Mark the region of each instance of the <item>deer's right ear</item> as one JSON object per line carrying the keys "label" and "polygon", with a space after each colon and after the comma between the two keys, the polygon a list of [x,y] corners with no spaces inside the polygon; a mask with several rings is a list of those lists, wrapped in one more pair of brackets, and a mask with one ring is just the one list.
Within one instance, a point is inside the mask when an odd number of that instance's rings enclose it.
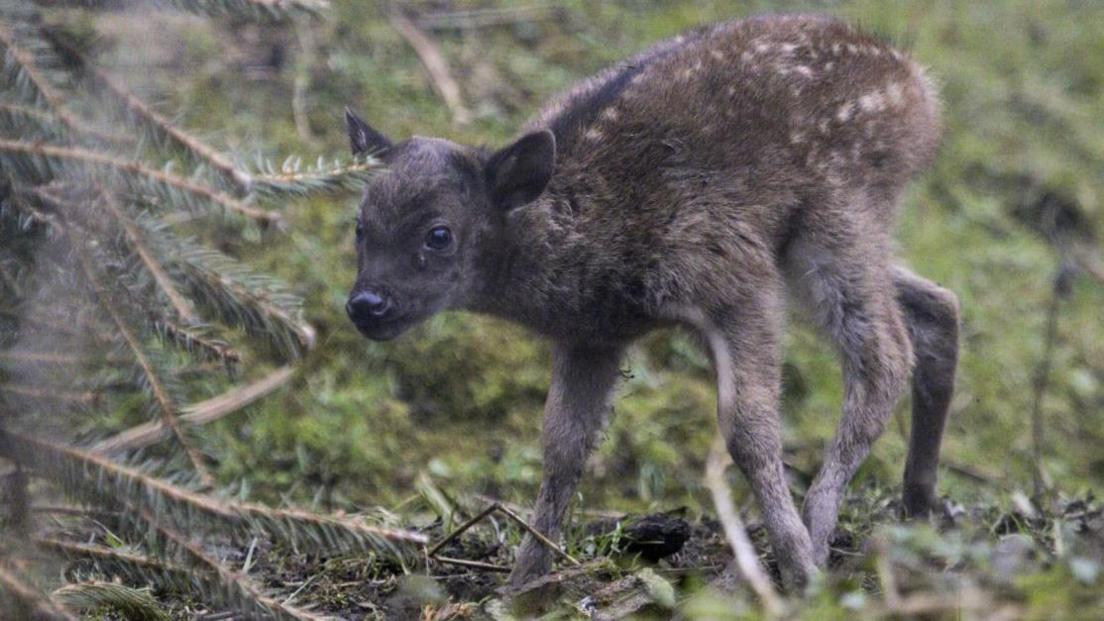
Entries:
{"label": "deer's right ear", "polygon": [[508,210],[530,203],[541,195],[553,175],[556,151],[554,134],[547,129],[525,135],[514,143],[493,154],[486,165],[486,173],[494,201],[501,209]]}
{"label": "deer's right ear", "polygon": [[367,154],[376,155],[388,150],[394,144],[387,137],[372,128],[346,106],[345,113],[348,134],[350,139],[352,154],[358,156]]}

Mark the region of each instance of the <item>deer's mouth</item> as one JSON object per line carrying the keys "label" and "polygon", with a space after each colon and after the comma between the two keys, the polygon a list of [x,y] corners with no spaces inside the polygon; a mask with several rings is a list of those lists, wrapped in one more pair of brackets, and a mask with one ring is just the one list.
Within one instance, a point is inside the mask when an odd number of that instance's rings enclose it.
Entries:
{"label": "deer's mouth", "polygon": [[353,322],[357,329],[362,335],[374,341],[389,341],[399,336],[417,322],[416,320],[412,321],[406,316],[400,316],[396,317],[389,317],[386,321],[364,322]]}

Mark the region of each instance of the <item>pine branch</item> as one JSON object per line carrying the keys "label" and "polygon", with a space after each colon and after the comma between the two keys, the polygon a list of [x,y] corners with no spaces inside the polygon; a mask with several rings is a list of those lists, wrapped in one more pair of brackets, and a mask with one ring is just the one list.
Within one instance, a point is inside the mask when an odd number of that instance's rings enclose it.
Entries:
{"label": "pine branch", "polygon": [[75,118],[68,112],[64,102],[64,98],[46,78],[33,53],[21,45],[10,25],[5,20],[0,20],[0,43],[6,50],[4,72],[11,83],[15,84],[29,102],[48,108],[64,123],[72,129],[79,131],[80,124],[75,122]]}
{"label": "pine branch", "polygon": [[76,65],[83,69],[95,84],[100,87],[97,94],[110,96],[126,111],[129,125],[143,127],[158,142],[169,142],[180,148],[198,162],[208,165],[237,187],[242,194],[248,193],[251,186],[251,178],[247,173],[239,169],[225,156],[209,145],[178,127],[128,90],[106,72],[92,64],[75,48],[62,38],[51,33],[46,33],[50,40],[57,47]]}
{"label": "pine branch", "polygon": [[130,328],[115,305],[95,270],[82,243],[69,237],[76,251],[79,264],[97,300],[110,317],[141,369],[158,405],[161,417],[172,431],[205,484],[214,485],[214,479],[209,472],[199,451],[194,447],[177,420],[176,407],[169,395],[162,380],[156,372],[140,341]]}
{"label": "pine branch", "polygon": [[[0,20],[0,45],[6,49],[0,69],[0,76],[16,86],[16,92],[21,94],[29,103],[49,109],[56,118],[72,132],[102,141],[117,142],[118,138],[99,131],[91,127],[70,111],[65,104],[66,98],[47,78],[37,59],[36,54],[21,44],[11,26],[5,20]],[[38,54],[45,54],[45,50],[40,48]]]}
{"label": "pine branch", "polygon": [[231,502],[192,492],[142,472],[132,467],[116,463],[98,453],[11,431],[0,432],[0,452],[37,470],[62,486],[72,495],[102,504],[125,500],[132,505],[150,510],[153,514],[166,517],[180,530],[194,530],[204,525],[221,524],[242,539],[261,532],[274,541],[285,541],[299,546],[338,551],[364,550],[399,559],[413,546],[422,547],[428,539],[419,533],[364,524],[351,518],[320,515],[304,511],[273,509],[256,504]]}
{"label": "pine branch", "polygon": [[[138,554],[100,545],[74,542],[47,537],[35,537],[35,543],[45,549],[59,553],[70,559],[87,559],[98,562],[106,562],[116,566],[126,566],[136,571],[140,575],[145,572],[186,575],[188,571],[186,567]],[[134,575],[128,572],[128,576]]]}
{"label": "pine branch", "polygon": [[[120,207],[119,211],[134,227],[128,234],[133,246],[141,246],[146,254],[144,262],[164,271],[166,266],[172,277],[188,286],[191,297],[208,306],[228,323],[244,327],[255,334],[260,333],[276,339],[276,344],[290,357],[297,357],[301,348],[313,348],[314,329],[300,319],[299,298],[286,292],[281,282],[255,273],[243,264],[218,252],[199,246],[185,239],[168,239],[161,221],[145,216],[131,220]],[[66,203],[55,194],[38,190],[31,194],[58,213],[82,212],[84,208]],[[166,324],[171,336],[184,339],[180,343],[187,346],[210,346],[205,349],[226,359],[238,355],[230,350],[223,352],[212,342],[189,341],[179,328],[175,330]],[[177,290],[171,278],[163,273],[165,292]],[[57,218],[25,206],[40,218],[55,222]]]}
{"label": "pine branch", "polygon": [[93,610],[110,606],[129,620],[144,621],[166,621],[170,618],[161,608],[160,604],[151,596],[148,590],[142,590],[111,582],[95,581],[86,581],[66,585],[53,591],[51,597],[72,610]]}
{"label": "pine branch", "polygon": [[269,162],[262,165],[266,172],[252,177],[254,191],[261,196],[280,197],[288,195],[304,196],[319,193],[329,193],[357,189],[362,185],[369,175],[383,167],[382,163],[374,158],[358,159],[348,164],[335,163],[329,167],[320,158],[315,167],[304,171],[299,158],[291,157],[286,160],[277,172]]}
{"label": "pine branch", "polygon": [[174,343],[186,351],[199,354],[201,358],[219,361],[228,366],[235,365],[241,362],[242,358],[241,354],[227,343],[204,334],[199,327],[193,326],[188,327],[180,325],[164,317],[152,316],[151,320],[155,328],[161,336],[162,340]]}
{"label": "pine branch", "polygon": [[[256,208],[198,182],[165,171],[152,169],[137,161],[120,159],[114,156],[81,148],[0,139],[0,157],[0,163],[33,180],[65,176],[65,172],[82,172],[86,170],[114,173],[122,184],[136,194],[154,194],[168,205],[182,204],[195,212],[213,207],[251,219],[265,226],[283,227],[283,218],[279,213]],[[77,171],[68,171],[68,167],[76,167]]]}
{"label": "pine branch", "polygon": [[231,570],[200,547],[190,541],[182,534],[166,526],[147,510],[140,510],[140,516],[166,540],[179,550],[185,553],[194,563],[218,576],[218,580],[212,581],[213,585],[223,593],[223,598],[244,613],[251,615],[259,615],[265,618],[287,619],[293,621],[326,621],[332,617],[317,615],[301,609],[289,606],[268,595],[251,579],[245,573]]}
{"label": "pine branch", "polygon": [[0,565],[0,595],[6,594],[11,601],[11,607],[6,611],[13,614],[20,612],[27,614],[30,621],[77,621],[77,619],[60,608],[50,601],[48,597],[24,582],[12,572]]}
{"label": "pine branch", "polygon": [[99,194],[107,211],[115,220],[123,230],[130,247],[140,257],[142,262],[162,292],[170,302],[180,319],[186,323],[195,323],[199,320],[191,304],[185,297],[181,295],[161,264],[154,256],[143,239],[142,233],[121,207],[111,193],[99,187]]}
{"label": "pine branch", "polygon": [[283,352],[290,357],[297,358],[301,350],[313,348],[315,336],[314,329],[301,319],[299,307],[301,300],[285,291],[282,283],[269,277],[257,274],[241,263],[221,253],[196,245],[185,240],[178,240],[173,265],[180,270],[179,278],[188,283],[195,297],[218,312],[226,323],[241,326],[254,333],[261,333],[277,340]]}
{"label": "pine branch", "polygon": [[10,134],[14,134],[24,139],[32,137],[47,140],[63,140],[67,137],[64,129],[58,126],[53,115],[28,106],[4,102],[0,102],[0,129]]}

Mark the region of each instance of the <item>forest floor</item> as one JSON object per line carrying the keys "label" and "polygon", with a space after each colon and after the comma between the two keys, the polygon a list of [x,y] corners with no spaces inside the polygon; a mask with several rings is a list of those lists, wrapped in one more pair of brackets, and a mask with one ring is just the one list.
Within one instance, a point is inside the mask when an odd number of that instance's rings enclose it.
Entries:
{"label": "forest floor", "polygon": [[[851,619],[855,618],[1100,619],[1104,609],[1098,582],[1104,563],[1104,507],[1093,498],[1055,500],[1045,509],[1019,495],[1012,511],[993,506],[965,507],[945,499],[938,515],[921,522],[902,522],[896,494],[869,488],[850,495],[834,537],[828,570],[801,594],[789,593],[774,614],[768,614],[741,576],[719,522],[708,518],[688,520],[685,510],[642,516],[608,514],[575,515],[554,572],[519,588],[508,588],[506,577],[521,530],[505,512],[493,512],[439,546],[461,518],[475,517],[496,502],[483,498],[457,504],[448,529],[439,518],[417,529],[431,544],[393,556],[362,553],[324,554],[254,540],[247,548],[209,540],[206,547],[230,568],[241,568],[273,598],[314,614],[345,619],[486,619],[564,618],[717,619],[758,618]],[[123,551],[126,547],[106,526],[108,518],[56,517],[38,537]],[[206,620],[240,618],[164,585],[151,593],[173,619]],[[779,590],[779,579],[761,523],[749,523],[747,529],[762,564]],[[67,574],[80,575],[91,567],[78,561],[64,568]],[[87,618],[121,618],[106,609]],[[525,516],[523,508],[506,506],[508,511]]]}

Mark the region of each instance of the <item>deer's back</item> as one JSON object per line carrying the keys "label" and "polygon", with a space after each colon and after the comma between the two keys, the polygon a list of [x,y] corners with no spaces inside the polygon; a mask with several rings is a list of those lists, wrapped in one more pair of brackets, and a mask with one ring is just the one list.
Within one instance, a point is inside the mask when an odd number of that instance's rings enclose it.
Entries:
{"label": "deer's back", "polygon": [[558,140],[557,173],[550,188],[581,206],[577,219],[595,218],[601,227],[649,230],[719,218],[769,235],[779,234],[794,211],[835,189],[857,189],[883,199],[887,227],[893,198],[908,179],[933,158],[939,136],[938,99],[922,70],[903,53],[832,18],[817,16],[771,16],[717,24],[668,40],[584,82],[548,107],[532,125],[552,128]]}

